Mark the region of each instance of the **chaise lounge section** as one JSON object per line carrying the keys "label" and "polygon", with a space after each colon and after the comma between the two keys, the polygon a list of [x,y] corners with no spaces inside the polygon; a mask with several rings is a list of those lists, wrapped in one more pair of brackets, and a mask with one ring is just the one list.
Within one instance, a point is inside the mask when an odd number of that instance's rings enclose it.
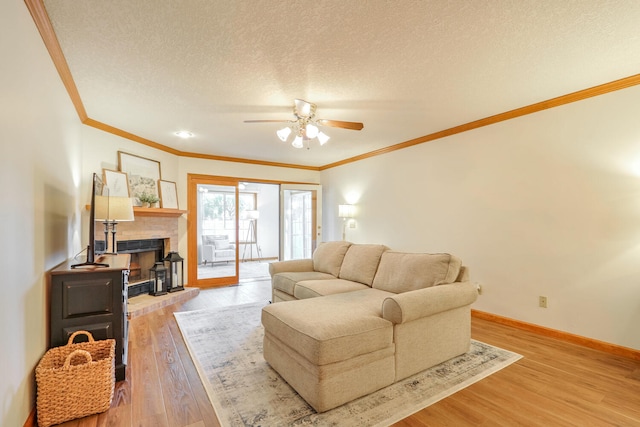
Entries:
{"label": "chaise lounge section", "polygon": [[312,259],[277,262],[270,265],[274,303],[262,309],[262,323],[265,329],[264,348],[265,360],[318,412],[323,412],[370,393],[468,351],[470,346],[470,305],[477,299],[477,292],[468,279],[468,271],[457,257],[447,254],[425,254],[396,252],[383,245],[368,245],[339,241],[322,243],[314,253]]}

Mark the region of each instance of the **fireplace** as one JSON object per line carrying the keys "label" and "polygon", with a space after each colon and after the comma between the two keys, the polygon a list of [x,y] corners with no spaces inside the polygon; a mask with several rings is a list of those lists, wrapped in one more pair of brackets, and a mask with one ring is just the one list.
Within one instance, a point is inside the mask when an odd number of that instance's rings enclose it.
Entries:
{"label": "fireplace", "polygon": [[[117,241],[117,253],[127,253],[131,254],[129,297],[149,293],[149,270],[155,262],[160,261],[171,251],[178,251],[178,221],[182,213],[175,214],[172,209],[168,214],[163,208],[150,208],[146,209],[134,207],[135,221],[118,222]],[[102,227],[95,227],[96,252],[105,252],[104,232]]]}
{"label": "fireplace", "polygon": [[[149,269],[153,267],[156,262],[162,262],[165,255],[165,238],[159,238],[155,239],[144,239],[117,241],[117,253],[127,253],[131,255],[128,294],[129,298],[142,294],[146,294],[150,292],[149,273]],[[96,252],[104,252],[105,248],[105,241],[96,241]]]}

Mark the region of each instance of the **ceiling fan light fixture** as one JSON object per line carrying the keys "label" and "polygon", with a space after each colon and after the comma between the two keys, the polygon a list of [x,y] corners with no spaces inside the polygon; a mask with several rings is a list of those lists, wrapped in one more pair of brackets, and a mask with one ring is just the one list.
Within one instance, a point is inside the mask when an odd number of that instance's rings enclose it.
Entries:
{"label": "ceiling fan light fixture", "polygon": [[324,133],[320,131],[319,131],[316,137],[317,137],[318,140],[321,146],[325,144],[330,138],[329,136]]}
{"label": "ceiling fan light fixture", "polygon": [[306,126],[306,136],[311,139],[316,138],[318,134],[319,130],[317,126],[316,126],[312,123],[308,123]]}
{"label": "ceiling fan light fixture", "polygon": [[319,126],[328,127],[340,128],[359,131],[363,129],[364,123],[335,120],[321,119],[315,118],[317,105],[300,99],[295,99],[293,111],[295,118],[294,120],[245,120],[245,123],[276,122],[286,122],[288,125],[276,131],[276,135],[281,141],[286,142],[294,135],[295,137],[292,142],[292,146],[296,148],[302,148],[306,145],[308,150],[310,147],[310,141],[317,140],[321,146],[328,142],[331,137],[320,131]]}
{"label": "ceiling fan light fixture", "polygon": [[303,137],[299,135],[297,135],[293,141],[292,144],[293,147],[298,148],[303,148]]}
{"label": "ceiling fan light fixture", "polygon": [[294,108],[294,114],[299,117],[303,117],[307,118],[312,116],[315,111],[314,105],[306,101],[300,99],[296,99],[294,103],[295,107]]}
{"label": "ceiling fan light fixture", "polygon": [[284,142],[286,142],[287,138],[288,138],[292,131],[290,127],[284,127],[276,132],[279,139],[283,141]]}

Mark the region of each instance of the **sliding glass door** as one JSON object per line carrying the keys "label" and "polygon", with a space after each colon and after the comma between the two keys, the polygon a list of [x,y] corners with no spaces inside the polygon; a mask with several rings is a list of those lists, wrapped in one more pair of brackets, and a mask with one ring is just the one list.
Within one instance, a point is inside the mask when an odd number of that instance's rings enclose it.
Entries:
{"label": "sliding glass door", "polygon": [[190,175],[188,187],[189,197],[189,219],[188,223],[189,253],[189,278],[196,278],[195,285],[201,287],[218,286],[238,283],[238,271],[239,238],[238,219],[239,195],[237,181],[216,179],[200,176]]}
{"label": "sliding glass door", "polygon": [[246,182],[237,178],[217,177],[203,175],[189,174],[187,179],[188,203],[187,233],[188,239],[188,263],[189,285],[200,287],[222,286],[240,283],[241,274],[249,274],[263,265],[268,266],[268,260],[310,258],[321,238],[321,185],[284,184],[264,181],[260,182]]}
{"label": "sliding glass door", "polygon": [[318,243],[322,239],[321,230],[322,217],[321,216],[322,202],[320,185],[309,185],[281,184],[281,212],[280,259],[285,260],[310,258]]}

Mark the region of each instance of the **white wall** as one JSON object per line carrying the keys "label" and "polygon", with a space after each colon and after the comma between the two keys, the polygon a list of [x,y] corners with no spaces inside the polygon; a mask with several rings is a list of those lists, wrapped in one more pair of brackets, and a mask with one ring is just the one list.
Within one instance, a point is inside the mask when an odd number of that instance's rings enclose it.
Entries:
{"label": "white wall", "polygon": [[24,3],[11,0],[0,5],[0,55],[3,59],[0,69],[0,121],[2,152],[0,159],[0,235],[3,239],[0,254],[0,330],[2,378],[0,382],[0,426],[22,426],[34,404],[35,390],[34,369],[46,349],[48,339],[46,298],[47,272],[80,250],[81,246],[80,228],[82,203],[80,187],[82,168],[81,124]]}
{"label": "white wall", "polygon": [[[476,309],[640,350],[640,285],[640,118],[640,86],[624,90],[494,125],[322,172],[326,214],[324,228],[336,239],[341,238],[341,222],[336,216],[337,205],[352,197],[358,208],[357,229],[347,229],[347,239],[357,242],[384,243],[397,250],[454,253],[470,266],[471,280],[483,283],[483,293],[474,305]],[[549,309],[538,308],[538,295],[548,296]]]}

